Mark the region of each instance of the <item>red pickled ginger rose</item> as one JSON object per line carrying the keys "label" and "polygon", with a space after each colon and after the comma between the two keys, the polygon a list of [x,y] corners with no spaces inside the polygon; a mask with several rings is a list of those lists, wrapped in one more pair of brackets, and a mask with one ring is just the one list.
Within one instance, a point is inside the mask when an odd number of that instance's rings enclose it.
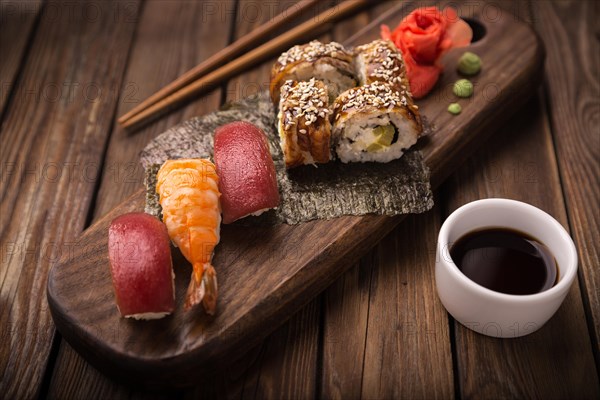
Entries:
{"label": "red pickled ginger rose", "polygon": [[472,40],[472,31],[469,25],[459,17],[453,8],[446,8],[442,11],[435,7],[425,7],[414,10],[392,31],[387,25],[381,25],[381,38],[393,41],[402,54],[406,65],[407,75],[413,97],[420,98],[429,93],[437,81],[443,69],[440,59],[450,48],[467,46]]}

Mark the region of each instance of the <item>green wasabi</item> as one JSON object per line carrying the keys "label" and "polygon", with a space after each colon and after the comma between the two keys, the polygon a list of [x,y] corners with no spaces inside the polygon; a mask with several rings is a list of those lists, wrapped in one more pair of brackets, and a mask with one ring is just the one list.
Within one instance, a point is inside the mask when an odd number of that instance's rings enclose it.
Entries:
{"label": "green wasabi", "polygon": [[457,96],[463,98],[467,98],[472,96],[473,92],[473,85],[469,80],[465,79],[460,79],[454,83],[453,89],[453,93]]}
{"label": "green wasabi", "polygon": [[479,56],[471,52],[465,52],[459,59],[457,68],[460,73],[464,75],[470,76],[475,75],[480,72],[481,66],[481,60]]}
{"label": "green wasabi", "polygon": [[462,107],[457,103],[451,103],[448,107],[447,111],[454,115],[457,115],[461,113],[462,109]]}

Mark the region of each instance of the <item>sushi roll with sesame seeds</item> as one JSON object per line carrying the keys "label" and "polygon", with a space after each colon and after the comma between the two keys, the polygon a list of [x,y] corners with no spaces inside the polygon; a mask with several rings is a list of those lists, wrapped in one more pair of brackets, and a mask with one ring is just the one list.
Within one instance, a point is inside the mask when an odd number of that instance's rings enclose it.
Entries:
{"label": "sushi roll with sesame seeds", "polygon": [[278,117],[278,128],[281,147],[283,151],[286,167],[290,168],[306,164],[327,163],[330,159],[330,141],[331,135],[330,112],[328,105],[328,92],[324,83],[313,78],[308,81],[286,81],[281,88]]}
{"label": "sushi roll with sesame seeds", "polygon": [[278,104],[281,86],[288,80],[307,81],[313,77],[324,82],[328,90],[329,98],[331,104],[339,94],[357,85],[353,63],[353,54],[342,45],[336,42],[324,43],[317,41],[311,41],[310,43],[295,46],[282,54],[272,68],[270,83],[270,93],[274,104]]}
{"label": "sushi roll with sesame seeds", "polygon": [[380,82],[373,83],[348,90],[336,99],[333,109],[333,129],[334,145],[337,156],[343,163],[354,162],[366,162],[370,161],[386,163],[401,157],[404,151],[416,143],[422,132],[422,126],[417,107],[409,103],[409,97],[407,93],[394,90],[390,85]]}
{"label": "sushi roll with sesame seeds", "polygon": [[367,85],[376,82],[387,82],[395,91],[407,91],[409,87],[404,61],[401,54],[393,43],[387,40],[376,40],[367,44],[356,47],[354,61],[355,69],[360,85]]}

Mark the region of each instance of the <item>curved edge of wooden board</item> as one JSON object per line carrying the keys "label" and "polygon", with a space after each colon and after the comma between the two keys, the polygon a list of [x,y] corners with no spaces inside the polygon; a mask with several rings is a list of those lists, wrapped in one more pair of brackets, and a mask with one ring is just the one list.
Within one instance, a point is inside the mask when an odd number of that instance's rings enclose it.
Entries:
{"label": "curved edge of wooden board", "polygon": [[[261,233],[278,246],[278,253],[285,253],[286,240],[296,241],[297,259],[290,260],[280,254],[265,255],[265,247],[254,249],[255,242],[243,243],[245,232],[237,233],[225,228],[223,242],[238,243],[241,249],[233,249],[231,243],[222,258],[214,260],[226,266],[220,273],[232,289],[246,289],[245,299],[239,299],[225,289],[219,314],[213,320],[202,314],[175,315],[164,320],[145,322],[125,320],[119,317],[113,299],[106,254],[106,231],[111,220],[122,213],[143,209],[144,193],[140,190],[86,230],[69,256],[51,269],[48,280],[47,295],[51,312],[57,327],[65,339],[94,366],[115,379],[129,384],[139,382],[152,386],[193,384],[196,378],[216,368],[224,368],[279,326],[294,312],[327,287],[360,256],[370,248],[402,219],[377,216],[339,218],[331,221],[318,221],[293,227],[287,226]],[[498,58],[496,65],[486,64],[479,80],[485,83],[487,75],[494,72],[504,81],[496,82],[501,91],[493,100],[477,101],[477,95],[465,106],[461,115],[455,118],[446,112],[451,84],[457,77],[455,72],[447,71],[440,82],[438,90],[419,104],[437,129],[420,146],[431,169],[433,187],[437,186],[493,132],[494,126],[519,109],[535,91],[540,82],[545,53],[541,41],[529,26],[508,18],[496,25],[488,28],[488,36],[471,47],[486,60],[486,43],[508,30],[517,43],[494,42],[495,50],[501,54],[498,43],[521,56],[514,59]],[[177,271],[178,296],[185,292],[187,275]],[[249,269],[255,266],[264,276],[254,277]],[[307,246],[304,239],[317,241],[317,246]],[[505,69],[515,75],[503,78],[502,73]],[[253,265],[247,256],[255,257],[259,265]],[[95,285],[102,286],[101,294],[95,291]],[[455,60],[458,54],[448,55]],[[265,293],[254,293],[265,288]]]}

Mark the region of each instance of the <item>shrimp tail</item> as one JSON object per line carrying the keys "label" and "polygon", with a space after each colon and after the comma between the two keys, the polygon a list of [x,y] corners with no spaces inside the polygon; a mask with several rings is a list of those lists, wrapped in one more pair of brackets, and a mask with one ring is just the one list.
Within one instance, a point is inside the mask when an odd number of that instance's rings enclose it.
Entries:
{"label": "shrimp tail", "polygon": [[216,309],[217,297],[217,283],[216,272],[213,266],[208,263],[199,263],[194,265],[191,279],[188,288],[184,308],[186,311],[190,309],[201,302],[207,314],[214,315]]}
{"label": "shrimp tail", "polygon": [[209,264],[205,264],[208,266],[205,270],[203,277],[203,283],[205,287],[205,295],[202,300],[203,306],[206,312],[210,315],[214,315],[216,310],[218,293],[217,278],[216,272],[213,266]]}

